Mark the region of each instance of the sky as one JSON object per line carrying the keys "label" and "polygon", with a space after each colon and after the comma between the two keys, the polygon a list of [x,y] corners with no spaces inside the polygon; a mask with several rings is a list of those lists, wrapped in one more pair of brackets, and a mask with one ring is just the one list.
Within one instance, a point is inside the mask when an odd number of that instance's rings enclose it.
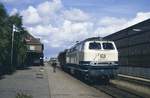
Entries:
{"label": "sky", "polygon": [[133,25],[150,18],[150,0],[0,0],[5,6],[9,14],[9,15],[13,15],[19,12],[22,17],[23,15],[23,26],[34,36],[41,39],[42,43],[44,43],[44,47],[45,47],[44,51],[45,57],[56,57],[58,54],[60,52],[67,48],[69,48],[74,45],[76,41],[81,41],[85,39],[86,38],[100,36],[98,37],[103,37],[116,32],[123,29]]}

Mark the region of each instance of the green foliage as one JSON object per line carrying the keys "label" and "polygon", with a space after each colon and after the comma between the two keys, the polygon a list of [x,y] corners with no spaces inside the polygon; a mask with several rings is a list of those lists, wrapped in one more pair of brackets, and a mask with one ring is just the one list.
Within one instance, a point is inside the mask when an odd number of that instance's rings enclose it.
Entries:
{"label": "green foliage", "polygon": [[3,64],[9,63],[7,61],[6,63],[6,58],[9,57],[10,53],[8,52],[9,48],[8,47],[10,43],[10,38],[9,36],[10,34],[9,35],[10,31],[11,28],[6,24],[10,23],[8,21],[9,16],[8,16],[4,7],[1,3],[0,6],[0,52],[1,50],[0,58],[0,62],[1,66]]}
{"label": "green foliage", "polygon": [[[23,65],[25,61],[26,57],[26,47],[24,41],[25,36],[29,33],[22,27],[22,16],[21,16],[18,14],[11,16],[8,15],[3,5],[3,4],[0,3],[0,53],[1,51],[0,56],[0,66],[3,66],[3,70],[10,70],[14,69],[13,70],[17,67],[21,67],[21,65]],[[13,24],[17,27],[19,31],[15,32],[14,39],[14,45],[13,54],[14,52],[13,61],[13,66],[10,65],[11,51],[11,43]]]}
{"label": "green foliage", "polygon": [[32,96],[27,94],[21,93],[17,93],[16,98],[34,98]]}

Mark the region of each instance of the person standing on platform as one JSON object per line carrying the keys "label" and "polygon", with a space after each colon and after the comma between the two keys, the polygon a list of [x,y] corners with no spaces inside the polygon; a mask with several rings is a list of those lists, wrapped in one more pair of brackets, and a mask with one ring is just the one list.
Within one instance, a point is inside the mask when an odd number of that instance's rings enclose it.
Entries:
{"label": "person standing on platform", "polygon": [[54,61],[52,62],[53,72],[56,72],[56,65],[57,65],[56,61]]}

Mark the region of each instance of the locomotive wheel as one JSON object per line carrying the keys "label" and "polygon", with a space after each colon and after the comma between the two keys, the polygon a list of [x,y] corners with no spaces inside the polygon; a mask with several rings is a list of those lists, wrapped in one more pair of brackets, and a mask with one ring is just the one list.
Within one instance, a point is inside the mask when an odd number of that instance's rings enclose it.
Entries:
{"label": "locomotive wheel", "polygon": [[93,79],[89,74],[85,74],[84,77],[84,81],[90,85],[94,84],[94,80]]}
{"label": "locomotive wheel", "polygon": [[103,77],[103,78],[98,79],[100,84],[104,84],[105,85],[109,84],[109,80],[111,80],[107,77]]}

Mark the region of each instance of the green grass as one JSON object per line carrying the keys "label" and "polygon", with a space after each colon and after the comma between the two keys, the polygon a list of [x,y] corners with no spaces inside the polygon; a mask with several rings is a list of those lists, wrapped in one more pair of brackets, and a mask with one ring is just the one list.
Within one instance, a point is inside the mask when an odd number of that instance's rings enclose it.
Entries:
{"label": "green grass", "polygon": [[17,93],[16,98],[34,98],[32,96],[27,94],[21,93]]}

